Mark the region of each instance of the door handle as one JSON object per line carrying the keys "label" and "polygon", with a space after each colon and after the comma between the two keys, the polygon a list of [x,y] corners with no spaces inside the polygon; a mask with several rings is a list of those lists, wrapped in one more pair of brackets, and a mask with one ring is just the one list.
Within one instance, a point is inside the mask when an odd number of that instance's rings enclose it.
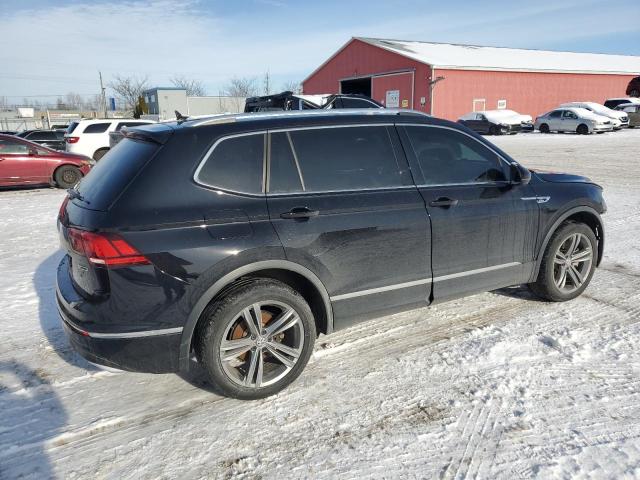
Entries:
{"label": "door handle", "polygon": [[306,219],[320,215],[319,214],[319,210],[312,210],[306,207],[296,207],[287,212],[281,213],[280,217],[284,219]]}
{"label": "door handle", "polygon": [[457,199],[453,199],[446,197],[441,197],[437,199],[430,202],[429,205],[435,207],[441,207],[446,208],[450,207],[455,206],[459,203]]}

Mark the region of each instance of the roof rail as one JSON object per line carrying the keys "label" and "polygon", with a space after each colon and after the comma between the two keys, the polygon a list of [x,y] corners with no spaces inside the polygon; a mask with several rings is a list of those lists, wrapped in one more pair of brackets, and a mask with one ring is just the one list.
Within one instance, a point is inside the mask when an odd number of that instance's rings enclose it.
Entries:
{"label": "roof rail", "polygon": [[[311,117],[316,116],[320,117],[343,116],[351,116],[406,115],[410,115],[430,117],[432,116],[420,111],[404,109],[381,109],[368,108],[364,109],[336,109],[326,110],[322,109],[314,110],[297,110],[270,112],[240,113],[236,114],[218,114],[200,118],[191,125],[194,126],[200,126],[216,124],[240,122],[245,121],[279,118]],[[189,119],[186,123],[191,123]]]}

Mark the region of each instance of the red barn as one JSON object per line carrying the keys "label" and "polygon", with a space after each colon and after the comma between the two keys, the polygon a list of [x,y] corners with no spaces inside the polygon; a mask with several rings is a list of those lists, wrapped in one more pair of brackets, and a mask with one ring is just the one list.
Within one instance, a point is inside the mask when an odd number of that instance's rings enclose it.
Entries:
{"label": "red barn", "polygon": [[302,82],[304,94],[339,93],[361,93],[369,96],[391,108],[411,108],[452,120],[472,111],[505,108],[536,116],[569,101],[591,101],[603,103],[606,98],[623,97],[628,82],[640,73],[640,57],[634,56],[563,52],[366,38],[357,37],[350,40]]}

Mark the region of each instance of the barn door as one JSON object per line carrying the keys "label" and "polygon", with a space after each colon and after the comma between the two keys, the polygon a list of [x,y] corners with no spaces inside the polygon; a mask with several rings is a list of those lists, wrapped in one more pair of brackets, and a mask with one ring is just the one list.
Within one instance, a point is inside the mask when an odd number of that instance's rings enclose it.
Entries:
{"label": "barn door", "polygon": [[389,108],[405,108],[410,109],[415,108],[413,95],[414,85],[414,72],[412,71],[378,75],[372,77],[372,98]]}
{"label": "barn door", "polygon": [[473,99],[473,112],[482,111],[486,110],[486,100],[484,99]]}

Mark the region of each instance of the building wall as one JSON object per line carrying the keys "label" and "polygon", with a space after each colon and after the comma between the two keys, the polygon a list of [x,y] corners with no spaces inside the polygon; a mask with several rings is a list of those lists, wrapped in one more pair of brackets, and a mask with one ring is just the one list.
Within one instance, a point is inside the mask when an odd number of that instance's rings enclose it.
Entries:
{"label": "building wall", "polygon": [[435,75],[446,77],[434,87],[434,115],[443,118],[455,120],[464,114],[473,111],[473,99],[486,99],[486,109],[496,109],[498,100],[507,100],[506,108],[535,117],[556,107],[561,103],[573,101],[593,101],[601,104],[609,97],[624,97],[626,87],[633,75],[587,74],[482,71],[436,69]]}
{"label": "building wall", "polygon": [[[428,97],[428,83],[431,73],[430,67],[401,56],[370,45],[358,40],[353,40],[322,67],[303,82],[303,93],[308,94],[339,93],[341,79],[353,77],[359,77],[399,70],[415,69],[415,80],[414,109],[429,112]],[[426,102],[424,106],[420,105],[420,97],[425,97]],[[373,90],[372,95],[380,96],[379,91]],[[377,101],[381,98],[374,97]]]}
{"label": "building wall", "polygon": [[245,97],[212,96],[198,97],[191,96],[186,98],[188,99],[188,107],[185,114],[192,115],[202,115],[224,113],[238,113],[244,111]]}
{"label": "building wall", "polygon": [[157,92],[157,99],[159,107],[157,112],[160,117],[164,119],[175,119],[175,112],[176,110],[182,113],[187,111],[187,101],[186,90],[159,90]]}

